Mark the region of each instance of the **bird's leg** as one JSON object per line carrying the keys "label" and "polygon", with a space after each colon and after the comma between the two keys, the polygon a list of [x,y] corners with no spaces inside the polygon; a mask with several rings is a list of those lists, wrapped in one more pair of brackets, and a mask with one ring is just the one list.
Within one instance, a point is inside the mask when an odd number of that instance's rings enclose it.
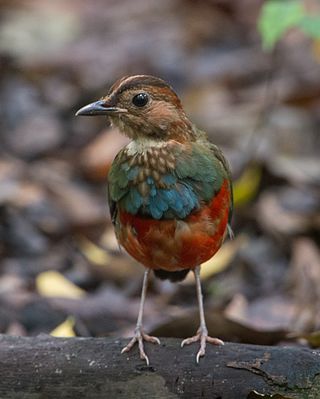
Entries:
{"label": "bird's leg", "polygon": [[200,320],[200,326],[195,336],[185,339],[181,342],[181,347],[195,342],[200,341],[200,349],[197,354],[196,359],[197,363],[199,363],[200,357],[205,356],[206,342],[216,345],[223,345],[224,343],[222,340],[208,336],[208,331],[206,325],[204,313],[203,303],[203,299],[201,287],[200,274],[200,265],[193,270],[195,276],[196,284],[197,295],[199,308]]}
{"label": "bird's leg", "polygon": [[140,355],[140,358],[145,360],[148,366],[149,364],[149,360],[144,350],[143,340],[150,342],[160,344],[160,340],[157,338],[149,335],[144,332],[142,327],[142,323],[144,304],[145,300],[148,281],[148,277],[151,269],[146,269],[144,276],[142,289],[138,317],[134,335],[130,342],[122,349],[121,353],[130,351],[136,342],[138,343]]}

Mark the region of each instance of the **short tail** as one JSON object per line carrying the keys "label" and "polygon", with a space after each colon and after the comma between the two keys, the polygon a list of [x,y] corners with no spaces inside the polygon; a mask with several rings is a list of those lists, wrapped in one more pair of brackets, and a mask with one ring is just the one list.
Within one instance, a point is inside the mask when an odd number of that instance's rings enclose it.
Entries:
{"label": "short tail", "polygon": [[190,269],[185,269],[178,271],[173,271],[173,272],[162,269],[156,269],[158,270],[154,270],[154,272],[155,276],[162,280],[166,280],[167,279],[171,281],[172,282],[178,282],[184,280],[184,279],[187,275],[189,273]]}

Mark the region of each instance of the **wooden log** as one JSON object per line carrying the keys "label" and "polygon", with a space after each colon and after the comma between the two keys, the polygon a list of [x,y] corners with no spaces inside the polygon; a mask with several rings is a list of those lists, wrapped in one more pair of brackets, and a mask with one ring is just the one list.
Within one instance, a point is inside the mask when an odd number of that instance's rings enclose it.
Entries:
{"label": "wooden log", "polygon": [[[35,337],[18,337],[1,335],[0,340],[0,398],[42,399],[87,398],[93,399],[126,398],[201,398],[220,399],[263,398],[262,394],[268,395],[283,394],[279,398],[320,399],[320,351],[297,346],[277,347],[227,343],[221,347],[208,345],[206,357],[202,358],[198,366],[195,361],[195,355],[199,345],[194,344],[181,349],[179,339],[162,339],[160,346],[147,343],[146,350],[150,359],[150,367],[140,360],[136,348],[126,355],[119,352],[128,340],[111,338],[54,338],[46,335]],[[265,396],[265,398],[278,398],[275,396]]]}

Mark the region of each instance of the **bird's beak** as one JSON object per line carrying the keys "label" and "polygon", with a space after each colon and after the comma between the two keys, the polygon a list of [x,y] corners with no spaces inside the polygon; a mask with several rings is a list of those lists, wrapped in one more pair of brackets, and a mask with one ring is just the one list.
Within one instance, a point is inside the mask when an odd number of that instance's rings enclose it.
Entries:
{"label": "bird's beak", "polygon": [[90,116],[101,115],[110,116],[116,114],[124,113],[128,111],[127,110],[113,106],[110,105],[112,104],[108,104],[108,101],[104,100],[100,100],[95,102],[94,102],[87,105],[78,110],[75,115],[78,116]]}

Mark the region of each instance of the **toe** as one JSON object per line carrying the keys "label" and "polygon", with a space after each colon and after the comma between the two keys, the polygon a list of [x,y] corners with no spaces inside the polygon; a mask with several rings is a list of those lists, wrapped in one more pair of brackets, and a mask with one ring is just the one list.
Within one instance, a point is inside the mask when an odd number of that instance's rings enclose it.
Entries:
{"label": "toe", "polygon": [[161,344],[160,340],[156,337],[150,337],[152,338],[151,342],[159,345]]}
{"label": "toe", "polygon": [[137,338],[135,337],[133,337],[129,343],[121,350],[121,353],[129,352],[137,341]]}
{"label": "toe", "polygon": [[128,347],[127,346],[125,347],[121,350],[121,354],[122,354],[129,351]]}
{"label": "toe", "polygon": [[197,364],[199,364],[200,358],[204,356],[205,354],[205,349],[200,349],[197,354],[196,359]]}
{"label": "toe", "polygon": [[144,347],[142,339],[140,340],[139,341],[139,348],[140,358],[143,360],[145,360],[147,365],[149,365],[149,361],[148,357],[145,352],[144,349]]}
{"label": "toe", "polygon": [[149,334],[142,333],[142,336],[145,341],[160,345],[160,340],[156,337],[148,335]]}
{"label": "toe", "polygon": [[148,366],[149,364],[149,359],[144,350],[144,342],[142,341],[146,341],[151,342],[156,344],[160,344],[160,340],[156,337],[150,336],[147,334],[143,332],[141,328],[136,328],[135,333],[135,335],[127,345],[122,349],[121,353],[129,352],[136,343],[138,343],[140,358],[145,361]]}
{"label": "toe", "polygon": [[189,338],[184,339],[181,343],[181,347],[184,347],[185,345],[189,345],[193,343],[198,341],[200,339],[200,335],[198,334],[194,336]]}
{"label": "toe", "polygon": [[146,362],[147,366],[149,366],[150,362],[149,364],[149,359],[147,355],[144,353],[142,354],[140,354],[140,358]]}
{"label": "toe", "polygon": [[185,346],[183,345],[188,345],[195,342],[200,341],[200,349],[197,354],[196,357],[196,362],[199,363],[201,356],[202,358],[205,354],[206,348],[206,343],[208,342],[215,345],[224,345],[223,341],[217,338],[213,338],[209,336],[206,328],[202,328],[200,327],[196,335],[192,337],[184,339],[181,343],[181,347]]}
{"label": "toe", "polygon": [[221,340],[217,338],[209,337],[208,335],[207,339],[207,343],[208,342],[214,345],[224,345],[224,342]]}

